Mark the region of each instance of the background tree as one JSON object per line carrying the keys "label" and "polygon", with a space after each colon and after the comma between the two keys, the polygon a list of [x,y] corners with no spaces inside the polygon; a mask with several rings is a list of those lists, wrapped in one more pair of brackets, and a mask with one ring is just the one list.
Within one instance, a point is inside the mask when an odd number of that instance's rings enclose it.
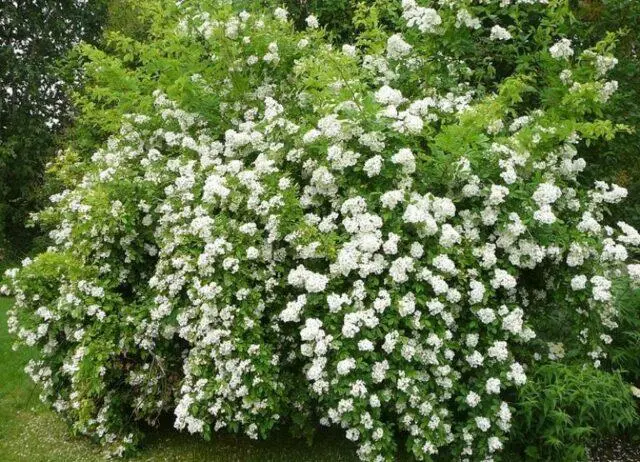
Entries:
{"label": "background tree", "polygon": [[58,62],[71,48],[81,40],[92,41],[98,38],[106,9],[106,0],[41,0],[17,1],[1,0],[0,5],[0,257],[10,249],[9,253],[16,254],[25,249],[32,236],[23,228],[29,212],[33,210],[39,200],[44,166],[56,150],[56,138],[69,123],[71,112],[65,93],[65,87],[76,80],[74,75],[62,75]]}

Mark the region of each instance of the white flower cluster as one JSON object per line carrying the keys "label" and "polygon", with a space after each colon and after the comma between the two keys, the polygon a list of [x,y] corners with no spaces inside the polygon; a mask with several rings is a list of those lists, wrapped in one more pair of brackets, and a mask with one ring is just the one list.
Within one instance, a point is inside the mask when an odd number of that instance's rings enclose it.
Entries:
{"label": "white flower cluster", "polygon": [[492,27],[490,37],[491,40],[496,40],[507,41],[511,39],[512,37],[509,31],[502,27],[498,25],[496,25]]}
{"label": "white flower cluster", "polygon": [[567,59],[571,58],[574,54],[574,50],[571,46],[572,44],[570,40],[566,39],[562,39],[554,44],[549,50],[552,56],[557,59]]}
{"label": "white flower cluster", "polygon": [[442,23],[442,19],[436,10],[419,6],[415,0],[402,0],[403,17],[406,21],[409,27],[417,27],[422,33],[432,33],[436,31],[438,26]]}
{"label": "white flower cluster", "polygon": [[405,42],[401,34],[395,34],[388,38],[387,45],[387,57],[390,59],[398,59],[402,58],[410,53],[413,47],[406,42]]}

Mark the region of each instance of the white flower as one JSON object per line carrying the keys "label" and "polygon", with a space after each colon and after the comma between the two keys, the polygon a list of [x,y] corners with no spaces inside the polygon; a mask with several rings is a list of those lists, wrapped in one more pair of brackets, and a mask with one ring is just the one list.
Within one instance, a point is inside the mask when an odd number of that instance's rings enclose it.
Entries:
{"label": "white flower", "polygon": [[489,419],[485,417],[476,417],[475,420],[477,428],[481,430],[483,432],[487,432],[491,426],[491,424]]}
{"label": "white flower", "polygon": [[223,199],[230,195],[230,189],[226,187],[226,179],[217,175],[213,174],[206,179],[204,187],[203,194],[202,198],[204,202],[212,202],[215,197],[218,197]]}
{"label": "white flower", "polygon": [[259,257],[259,250],[254,247],[248,247],[246,251],[246,255],[247,259],[252,260],[253,260]]}
{"label": "white flower", "polygon": [[596,66],[598,77],[601,77],[614,68],[618,63],[618,59],[612,56],[608,56],[598,55],[596,59]]}
{"label": "white flower", "polygon": [[549,352],[548,357],[552,360],[562,360],[565,356],[565,351],[563,343],[559,343],[549,342],[548,345]]}
{"label": "white flower", "polygon": [[439,240],[439,244],[445,248],[451,248],[456,245],[460,243],[462,238],[460,234],[452,226],[448,224],[444,224],[441,228],[441,236]]}
{"label": "white flower", "polygon": [[351,428],[346,431],[346,438],[351,441],[356,441],[358,440],[360,436],[360,432],[356,429],[355,428]]}
{"label": "white flower", "polygon": [[304,341],[310,341],[314,340],[319,337],[323,323],[318,319],[310,318],[306,320],[304,328],[300,332],[301,339]]}
{"label": "white flower", "polygon": [[510,370],[507,374],[507,378],[512,381],[516,385],[525,385],[527,378],[525,372],[524,374],[524,369],[521,364],[515,362],[510,366]]}
{"label": "white flower", "polygon": [[498,205],[504,202],[505,198],[509,193],[509,189],[503,186],[495,184],[491,186],[490,194],[487,199],[487,203],[494,206]]}
{"label": "white flower", "polygon": [[409,174],[414,173],[416,169],[415,158],[413,154],[410,149],[400,149],[396,154],[394,154],[391,158],[392,163],[402,165],[402,172]]}
{"label": "white flower", "polygon": [[315,29],[319,28],[320,25],[318,20],[316,16],[313,15],[309,15],[305,20],[305,21],[307,25],[310,29]]}
{"label": "white flower", "polygon": [[593,216],[591,212],[585,211],[582,216],[582,220],[577,224],[577,229],[583,232],[588,232],[594,234],[596,234],[600,232],[602,228],[598,222]]}
{"label": "white flower", "polygon": [[407,282],[409,278],[407,273],[414,271],[414,260],[410,257],[401,257],[392,262],[391,266],[389,270],[389,274],[392,278],[394,282],[398,283],[402,283]]}
{"label": "white flower", "polygon": [[279,318],[284,322],[299,322],[302,309],[306,304],[307,300],[305,295],[300,295],[295,301],[287,303],[286,308],[280,313]]}
{"label": "white flower", "polygon": [[383,162],[383,158],[379,155],[375,155],[366,161],[363,168],[368,177],[372,177],[376,176],[380,173],[382,166]]}
{"label": "white flower", "polygon": [[535,211],[533,216],[535,220],[543,224],[551,224],[555,223],[557,219],[550,206],[546,205],[542,205],[540,209]]}
{"label": "white flower", "polygon": [[401,237],[394,233],[389,233],[389,237],[383,244],[382,248],[385,254],[390,255],[394,255],[398,253],[398,244],[400,241]]}
{"label": "white flower", "polygon": [[465,359],[469,365],[469,366],[473,368],[477,368],[483,365],[484,361],[484,357],[476,350],[474,350],[472,354],[466,356]]}
{"label": "white flower", "polygon": [[387,43],[387,57],[390,59],[399,59],[405,56],[411,52],[412,46],[405,42],[401,34],[394,34],[388,38]]}
{"label": "white flower", "polygon": [[486,290],[483,284],[475,279],[470,282],[469,301],[471,304],[475,304],[479,303],[483,300]]}
{"label": "white flower", "polygon": [[481,23],[479,19],[471,15],[466,9],[463,8],[458,10],[456,17],[456,22],[455,24],[457,28],[463,25],[471,29],[478,29],[481,27]]}
{"label": "white flower", "polygon": [[355,369],[356,365],[355,359],[351,358],[347,358],[343,360],[342,360],[337,363],[337,373],[340,375],[346,375],[354,369]]}
{"label": "white flower", "polygon": [[410,292],[401,299],[398,304],[399,305],[398,310],[400,316],[404,317],[413,314],[415,311],[415,298],[414,294]]}
{"label": "white flower", "polygon": [[494,452],[502,450],[503,446],[501,440],[500,442],[499,438],[494,436],[495,437],[491,437],[487,440],[488,442],[488,448],[490,453],[494,453]]}
{"label": "white flower", "polygon": [[328,282],[328,278],[326,276],[315,273],[309,272],[308,271],[305,283],[305,289],[311,293],[315,293],[324,291]]}
{"label": "white flower", "polygon": [[406,20],[409,27],[416,27],[423,33],[431,33],[436,31],[437,26],[441,24],[442,20],[435,9],[418,6],[415,0],[402,0],[403,18]]}
{"label": "white flower", "polygon": [[499,394],[500,392],[501,381],[497,378],[491,378],[487,380],[485,388],[486,388],[486,392],[489,394]]}
{"label": "white flower", "polygon": [[438,197],[433,199],[433,201],[431,205],[434,217],[439,223],[446,219],[454,217],[456,214],[456,209],[455,205],[451,199]]}
{"label": "white flower", "polygon": [[502,329],[511,333],[515,335],[521,334],[523,329],[523,317],[524,313],[521,308],[516,308],[503,318],[502,325]]}
{"label": "white flower", "polygon": [[567,69],[564,69],[560,74],[560,80],[566,85],[571,85],[573,81],[573,74],[571,70]]}
{"label": "white flower", "polygon": [[371,374],[373,383],[379,383],[383,381],[386,375],[386,373],[389,369],[389,364],[387,360],[384,360],[379,362],[374,363]]}
{"label": "white flower", "polygon": [[555,203],[562,195],[562,191],[558,187],[551,183],[541,183],[536,190],[533,195],[533,199],[539,207],[541,207]]}
{"label": "white flower", "polygon": [[616,224],[620,227],[624,234],[619,236],[618,240],[623,243],[635,246],[640,246],[640,233],[636,229],[629,225],[623,222],[619,222]]}
{"label": "white flower", "polygon": [[384,351],[388,354],[390,354],[395,349],[396,343],[397,345],[399,335],[397,331],[393,331],[385,335],[385,340],[382,346],[383,351]]}
{"label": "white flower", "polygon": [[573,242],[570,246],[568,254],[566,260],[568,266],[571,267],[581,266],[584,262],[585,258],[589,255],[589,250],[577,243]]}
{"label": "white flower", "polygon": [[392,88],[387,85],[385,85],[375,92],[375,98],[377,102],[383,105],[388,105],[397,106],[403,103],[405,99],[400,91]]}
{"label": "white flower", "polygon": [[507,343],[504,341],[494,341],[493,345],[488,349],[487,354],[488,356],[493,358],[501,362],[502,362],[508,359],[509,353],[507,347]]}
{"label": "white flower", "polygon": [[359,351],[368,352],[373,351],[374,349],[374,345],[370,340],[366,339],[358,341],[358,347]]}
{"label": "white flower", "polygon": [[600,276],[593,276],[590,280],[593,286],[592,291],[593,297],[595,301],[607,301],[611,300],[612,296],[610,290],[612,285],[611,281],[604,277]]}
{"label": "white flower", "polygon": [[586,286],[587,281],[587,277],[584,275],[577,275],[572,278],[571,282],[571,286],[572,290],[576,291],[584,289]]}
{"label": "white flower", "polygon": [[304,287],[307,292],[312,293],[317,293],[325,290],[329,279],[323,275],[309,271],[304,266],[300,265],[295,269],[290,271],[288,277],[289,284],[299,288]]}
{"label": "white flower", "polygon": [[274,10],[274,17],[279,20],[284,22],[287,21],[288,17],[288,12],[286,9],[282,8],[279,7]]}
{"label": "white flower", "polygon": [[354,45],[344,44],[342,47],[342,52],[347,56],[351,57],[355,57],[357,54],[357,49]]}
{"label": "white flower", "polygon": [[485,324],[489,324],[493,322],[496,318],[495,312],[493,309],[489,308],[482,308],[476,313],[479,319]]}
{"label": "white flower", "polygon": [[416,242],[415,242],[411,244],[410,250],[410,254],[413,258],[418,259],[419,259],[423,256],[424,252],[424,248],[420,243]]}
{"label": "white flower", "polygon": [[466,403],[472,408],[474,408],[480,403],[481,399],[480,395],[472,391],[467,394],[467,395],[465,399]]}
{"label": "white flower", "polygon": [[236,273],[238,271],[239,267],[239,260],[235,258],[228,257],[223,260],[223,269],[232,273]]}
{"label": "white flower", "polygon": [[491,286],[495,289],[502,287],[506,289],[511,289],[515,288],[517,284],[517,280],[511,275],[506,271],[499,268],[496,268],[494,272],[494,277],[491,281]]}
{"label": "white flower", "polygon": [[389,209],[394,209],[398,203],[402,202],[404,198],[404,192],[399,190],[392,190],[385,193],[380,197],[380,201],[382,206]]}
{"label": "white flower", "polygon": [[571,47],[571,41],[567,39],[562,39],[555,43],[549,50],[553,58],[560,59],[569,59],[574,54],[574,50]]}
{"label": "white flower", "polygon": [[432,264],[441,272],[453,275],[457,274],[457,270],[453,261],[445,254],[440,254],[434,258]]}
{"label": "white flower", "polygon": [[491,30],[490,39],[491,40],[497,40],[506,41],[511,39],[512,37],[508,30],[498,25],[494,25]]}

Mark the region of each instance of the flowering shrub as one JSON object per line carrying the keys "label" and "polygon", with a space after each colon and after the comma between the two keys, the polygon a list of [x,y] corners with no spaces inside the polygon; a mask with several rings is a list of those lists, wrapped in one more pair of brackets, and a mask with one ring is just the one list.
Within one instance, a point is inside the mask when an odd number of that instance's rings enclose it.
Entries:
{"label": "flowering shrub", "polygon": [[[108,56],[87,47],[86,124],[96,123],[112,136],[78,167],[78,154],[70,150],[59,161],[59,175],[68,185],[36,219],[51,229],[52,247],[8,273],[8,290],[17,298],[8,325],[23,344],[37,346],[43,356],[28,367],[30,375],[43,389],[42,398],[67,417],[77,431],[92,435],[120,455],[139,439],[134,421],[154,423],[162,412],[174,412],[176,428],[205,435],[223,429],[263,438],[279,423],[338,425],[357,446],[361,460],[392,460],[401,440],[418,460],[497,460],[512,426],[508,395],[527,382],[527,370],[535,364],[566,362],[599,368],[615,333],[617,315],[610,287],[615,276],[640,281],[640,266],[629,262],[629,248],[640,246],[640,233],[623,222],[607,224],[607,208],[625,199],[626,190],[612,183],[581,184],[585,162],[578,154],[593,140],[613,137],[621,128],[597,116],[618,85],[605,76],[615,64],[611,38],[585,51],[553,32],[566,13],[563,2],[503,0],[476,5],[463,1],[422,3],[402,1],[403,28],[386,38],[384,46],[327,46],[316,18],[308,17],[306,31],[294,32],[286,10],[237,12],[228,1],[183,1],[160,9],[148,43],[115,38],[120,55]],[[477,44],[510,65],[511,75],[486,87],[486,69],[468,67],[466,52],[479,64]]]}
{"label": "flowering shrub", "polygon": [[[610,31],[623,31],[617,37],[615,54],[619,62],[609,74],[609,78],[620,82],[620,87],[605,109],[605,118],[634,127],[640,125],[640,111],[637,103],[640,99],[640,79],[636,51],[639,46],[639,35],[633,30],[640,21],[640,3],[633,0],[590,0],[566,2],[572,13],[553,17],[553,29],[555,33],[567,36],[582,49],[592,46]],[[292,15],[300,24],[305,16],[311,13],[318,16],[323,27],[340,43],[354,39],[361,43],[368,43],[379,38],[386,40],[386,32],[394,30],[401,16],[401,4],[394,0],[370,0],[366,2],[355,0],[318,1],[310,0],[286,0]],[[591,143],[589,150],[582,153],[590,166],[584,178],[612,181],[627,188],[630,194],[625,202],[612,210],[612,216],[627,220],[638,228],[640,217],[640,170],[636,165],[637,147],[640,142],[640,131],[619,134],[615,139]],[[473,69],[477,77],[486,69],[485,85],[499,81],[511,72],[517,57],[509,54],[509,60],[502,60],[500,49],[487,54],[486,45],[469,41],[464,58]],[[482,24],[462,11],[460,22],[467,21],[474,27]],[[477,65],[472,65],[474,52],[479,60]],[[461,46],[464,42],[458,40],[457,45]]]}

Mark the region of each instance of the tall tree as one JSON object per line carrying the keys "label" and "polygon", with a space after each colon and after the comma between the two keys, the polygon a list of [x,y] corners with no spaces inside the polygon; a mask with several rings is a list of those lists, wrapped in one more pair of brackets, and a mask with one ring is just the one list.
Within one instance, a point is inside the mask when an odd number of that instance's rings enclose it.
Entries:
{"label": "tall tree", "polygon": [[106,9],[106,0],[0,0],[0,250],[10,241],[13,247],[22,245],[28,240],[24,226],[27,215],[34,207],[37,197],[37,191],[46,162],[55,151],[55,137],[69,121],[70,107],[64,93],[65,84],[57,68],[58,61],[75,44],[83,40],[92,41],[98,38]]}

